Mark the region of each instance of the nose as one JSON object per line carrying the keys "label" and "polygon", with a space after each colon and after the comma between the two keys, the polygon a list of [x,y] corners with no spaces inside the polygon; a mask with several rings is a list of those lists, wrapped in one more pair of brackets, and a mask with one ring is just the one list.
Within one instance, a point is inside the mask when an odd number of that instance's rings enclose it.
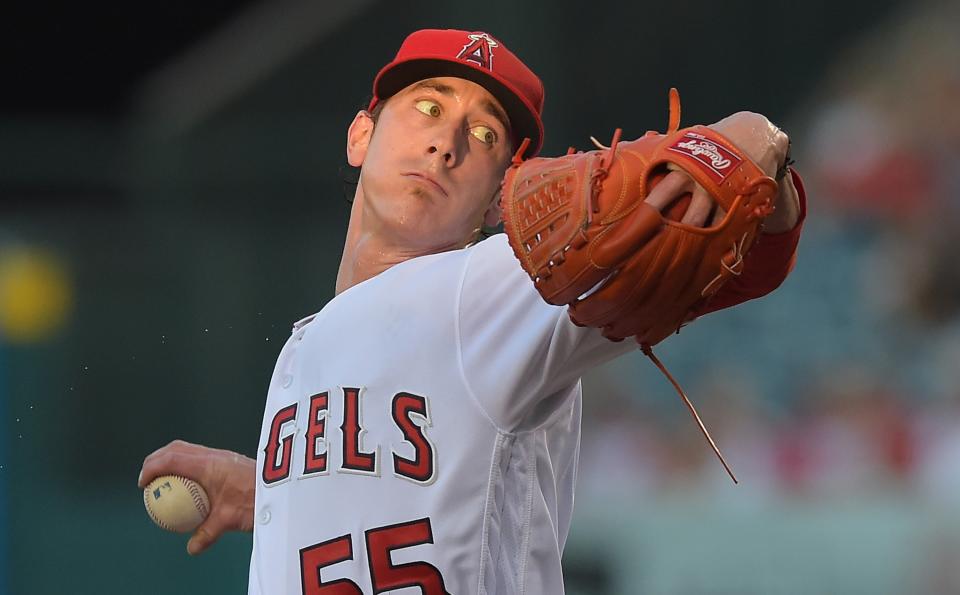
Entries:
{"label": "nose", "polygon": [[466,149],[464,145],[465,135],[459,126],[451,125],[436,130],[435,134],[428,144],[427,153],[432,158],[440,157],[446,167],[453,167],[461,160]]}
{"label": "nose", "polygon": [[444,162],[448,165],[452,164],[454,158],[453,153],[449,150],[441,150],[437,145],[441,143],[433,143],[428,149],[428,153],[432,155],[439,153]]}

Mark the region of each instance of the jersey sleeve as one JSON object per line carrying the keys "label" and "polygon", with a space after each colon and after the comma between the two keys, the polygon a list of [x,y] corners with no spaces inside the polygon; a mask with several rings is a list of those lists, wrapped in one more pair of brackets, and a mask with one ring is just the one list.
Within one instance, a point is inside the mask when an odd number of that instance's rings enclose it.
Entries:
{"label": "jersey sleeve", "polygon": [[502,430],[511,431],[534,427],[548,420],[561,403],[570,397],[582,374],[590,368],[637,348],[635,341],[612,342],[603,337],[598,329],[578,327],[570,321],[566,307],[546,304],[513,254],[504,234],[498,234],[473,247],[464,267],[459,294],[457,315],[459,359],[464,382],[492,421]]}
{"label": "jersey sleeve", "polygon": [[751,250],[744,258],[744,267],[741,276],[730,279],[712,298],[693,312],[693,318],[733,306],[768,294],[780,286],[794,267],[801,232],[806,215],[806,194],[799,174],[791,167],[790,172],[798,192],[800,205],[800,215],[797,223],[792,230],[776,234],[760,234]]}

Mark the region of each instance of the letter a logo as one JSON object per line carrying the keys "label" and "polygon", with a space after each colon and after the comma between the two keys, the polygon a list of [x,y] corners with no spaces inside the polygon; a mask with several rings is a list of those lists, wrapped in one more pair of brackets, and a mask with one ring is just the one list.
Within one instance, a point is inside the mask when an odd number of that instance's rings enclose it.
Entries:
{"label": "letter a logo", "polygon": [[485,69],[493,71],[493,48],[498,47],[498,43],[486,33],[481,33],[477,34],[468,34],[470,40],[463,48],[457,56],[458,59],[472,62]]}

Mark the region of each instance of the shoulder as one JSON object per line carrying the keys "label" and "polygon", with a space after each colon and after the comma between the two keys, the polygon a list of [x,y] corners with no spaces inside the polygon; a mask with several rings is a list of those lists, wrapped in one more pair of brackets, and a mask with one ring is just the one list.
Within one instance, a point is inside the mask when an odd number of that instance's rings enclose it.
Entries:
{"label": "shoulder", "polygon": [[508,241],[506,234],[502,233],[492,236],[472,246],[467,248],[469,263],[468,265],[472,273],[485,273],[499,275],[519,279],[527,278]]}

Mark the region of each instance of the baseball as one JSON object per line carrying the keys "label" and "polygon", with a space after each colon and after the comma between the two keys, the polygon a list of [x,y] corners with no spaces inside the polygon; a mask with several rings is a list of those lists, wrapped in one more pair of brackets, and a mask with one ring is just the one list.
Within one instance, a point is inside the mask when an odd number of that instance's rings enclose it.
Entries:
{"label": "baseball", "polygon": [[180,476],[166,475],[155,478],[144,490],[143,495],[145,508],[151,519],[160,527],[169,531],[185,533],[190,532],[197,528],[209,514],[209,499],[204,489],[195,481]]}

